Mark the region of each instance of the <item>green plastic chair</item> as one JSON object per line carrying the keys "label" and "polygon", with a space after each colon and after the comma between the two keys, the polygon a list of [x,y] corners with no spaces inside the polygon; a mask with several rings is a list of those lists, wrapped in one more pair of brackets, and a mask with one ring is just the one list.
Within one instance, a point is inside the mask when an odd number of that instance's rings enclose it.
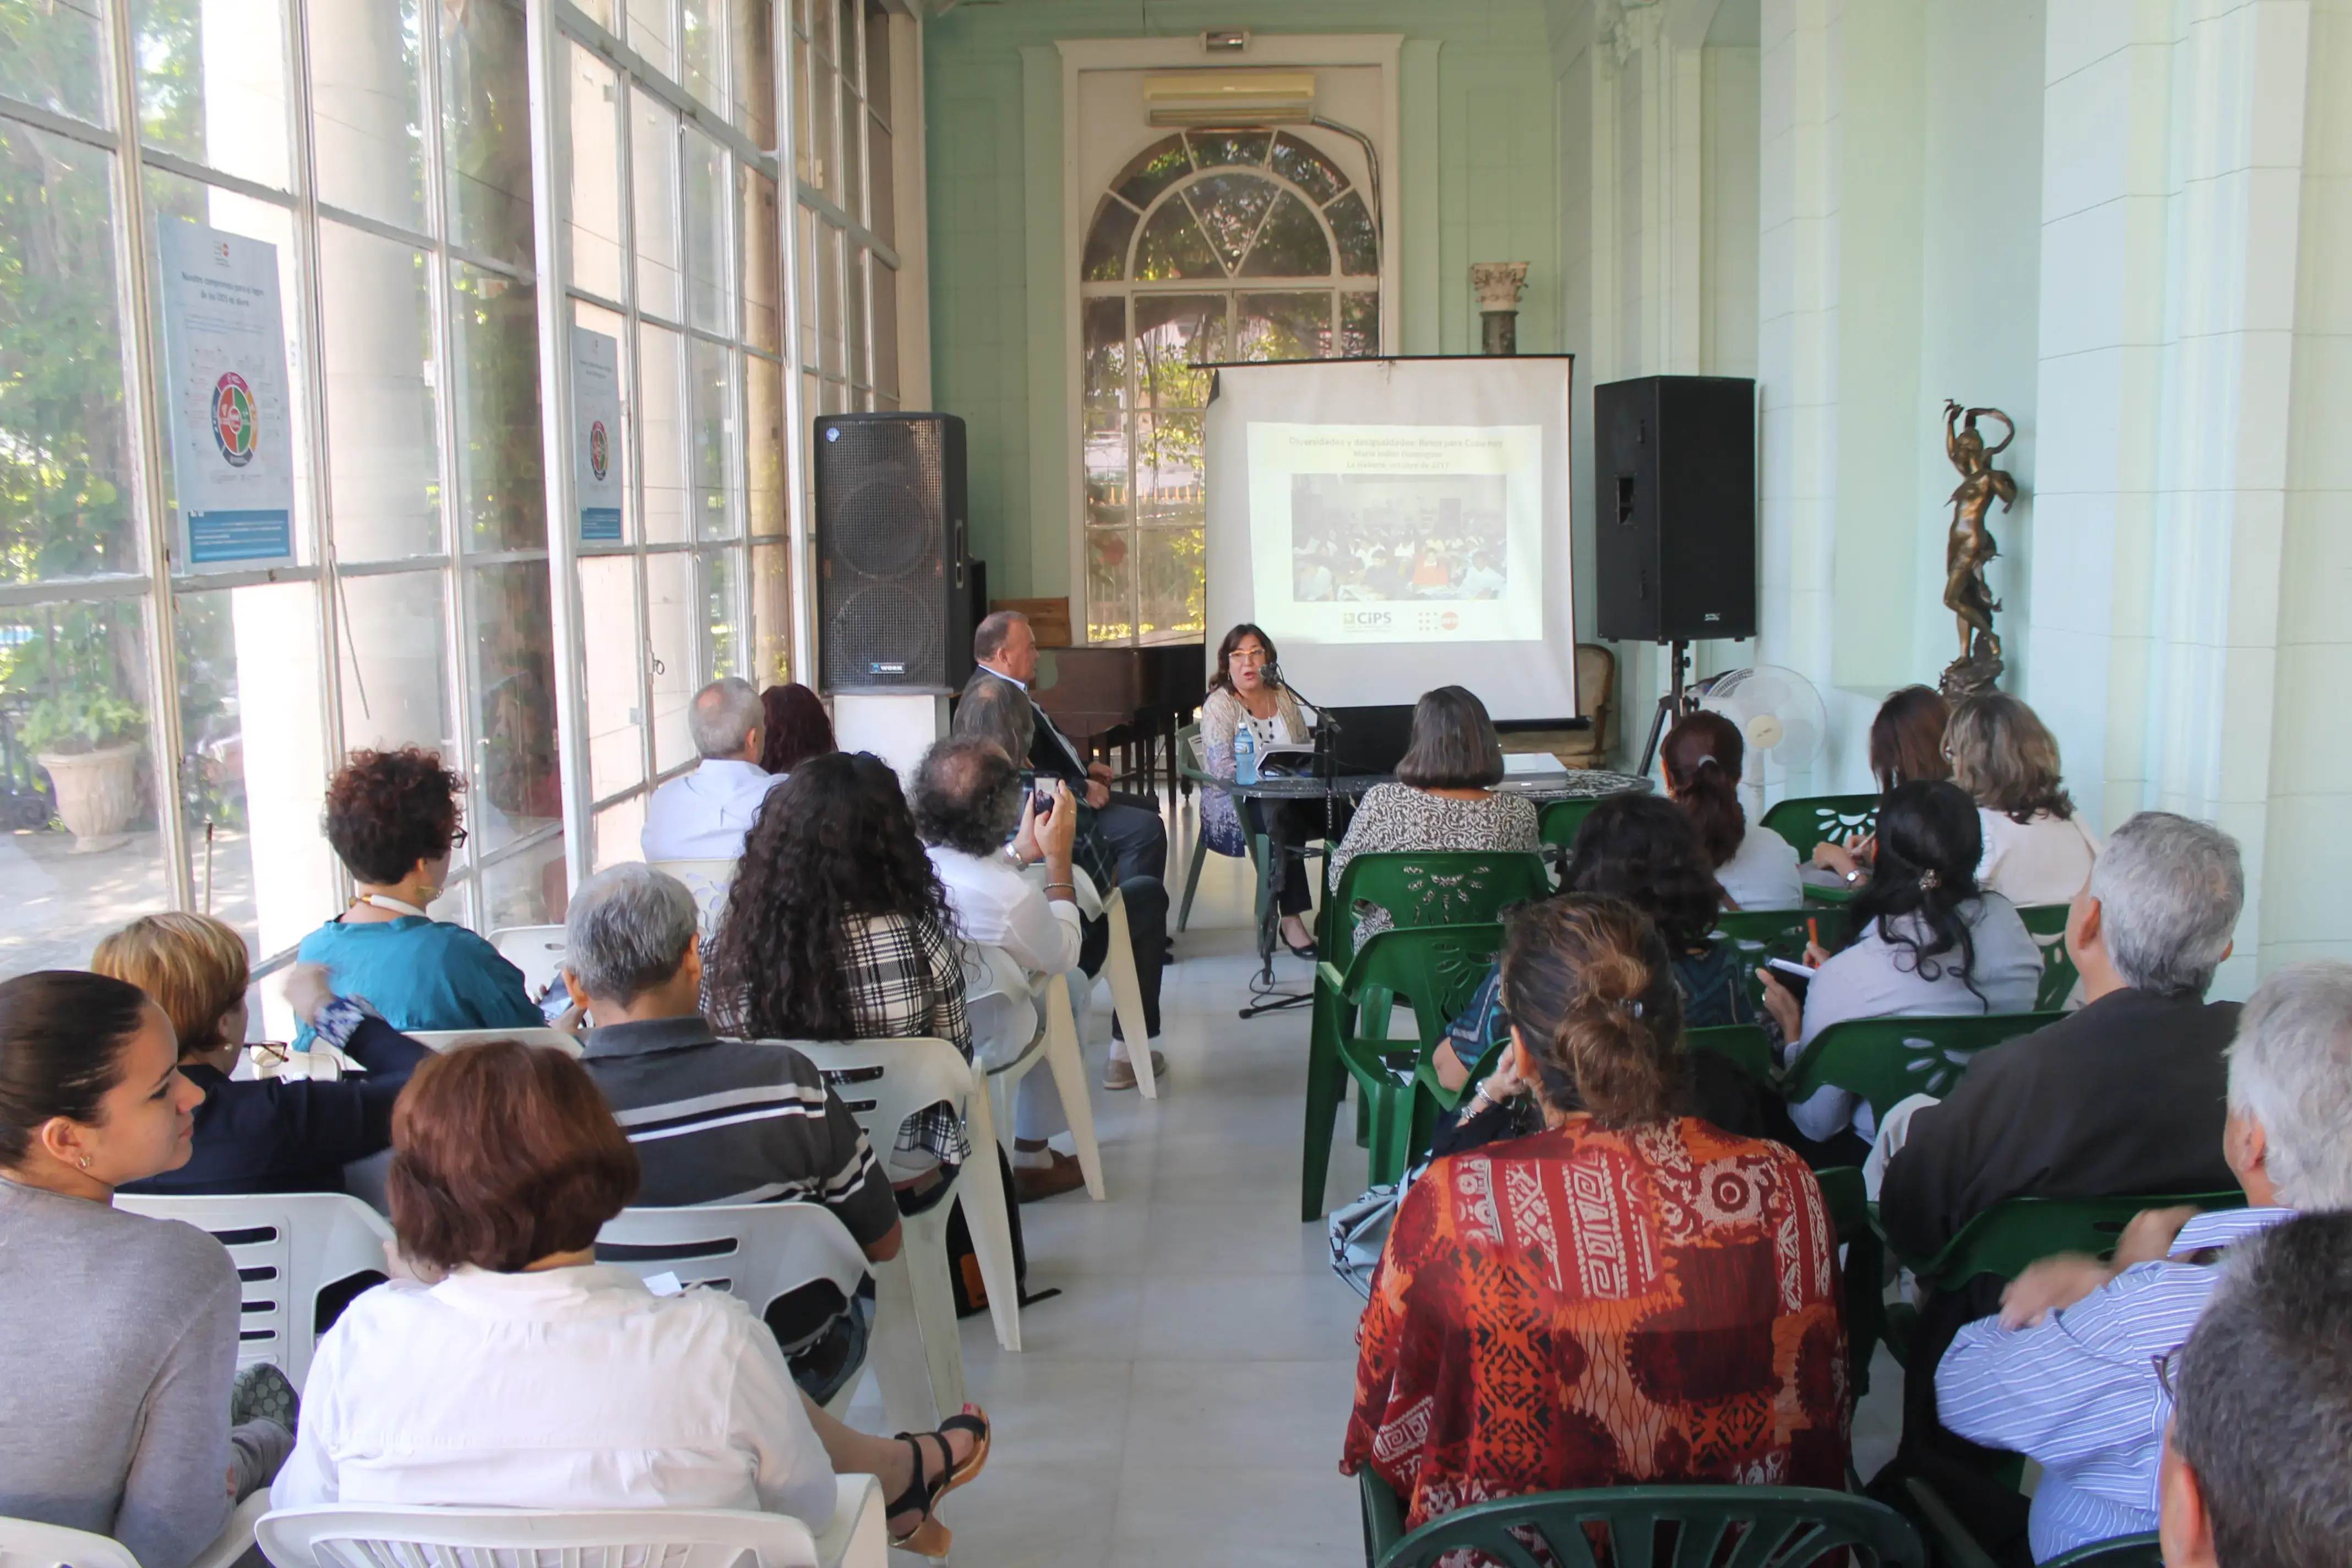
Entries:
{"label": "green plastic chair", "polygon": [[2244,1207],[2245,1194],[2235,1191],[2180,1195],[2128,1195],[2092,1199],[2011,1198],[1971,1218],[1934,1258],[1923,1261],[1905,1260],[1926,1285],[1953,1289],[1983,1274],[2011,1280],[2033,1263],[2065,1251],[2111,1257],[2129,1220],[2146,1209],[2191,1205],[2206,1211]]}
{"label": "green plastic chair", "polygon": [[1718,916],[1717,931],[1741,949],[1752,1002],[1762,1015],[1763,984],[1753,972],[1770,957],[1802,963],[1808,943],[1817,929],[1822,946],[1833,952],[1849,943],[1850,918],[1843,910],[1819,907],[1776,910],[1727,911]]}
{"label": "green plastic chair", "polygon": [[1554,889],[1540,855],[1533,852],[1411,851],[1361,853],[1349,859],[1337,889],[1323,903],[1317,954],[1347,973],[1356,938],[1355,903],[1363,900],[1388,911],[1395,929],[1493,922],[1511,905],[1549,897]]}
{"label": "green plastic chair", "polygon": [[1782,1089],[1791,1103],[1804,1100],[1820,1089],[1832,1087],[1857,1094],[1882,1121],[1895,1105],[1914,1093],[1947,1097],[1976,1052],[2058,1020],[2060,1013],[1861,1019],[1833,1025],[1821,1032],[1787,1072]]}
{"label": "green plastic chair", "polygon": [[[1823,1489],[1757,1486],[1670,1485],[1557,1491],[1480,1502],[1445,1514],[1399,1538],[1381,1528],[1402,1521],[1402,1507],[1385,1484],[1368,1468],[1359,1472],[1370,1568],[1431,1568],[1450,1553],[1467,1551],[1512,1568],[1535,1568],[1546,1561],[1570,1568],[1801,1568],[1829,1561],[1890,1568],[1927,1568],[1927,1550],[1910,1523],[1892,1509],[1867,1498]],[[1542,1558],[1517,1531],[1535,1537],[1549,1553]],[[1606,1542],[1605,1554],[1594,1549],[1595,1530]]]}
{"label": "green plastic chair", "polygon": [[1601,797],[1557,800],[1547,804],[1541,809],[1538,825],[1539,840],[1549,848],[1563,851],[1570,848],[1584,821],[1601,802]]}
{"label": "green plastic chair", "polygon": [[1684,1036],[1685,1048],[1692,1051],[1706,1050],[1728,1059],[1746,1075],[1769,1087],[1777,1087],[1778,1075],[1773,1062],[1769,1037],[1759,1025],[1733,1025],[1687,1029]]}
{"label": "green plastic chair", "polygon": [[1794,797],[1783,800],[1765,811],[1760,825],[1773,830],[1796,850],[1801,863],[1808,861],[1815,846],[1825,839],[1873,834],[1881,797],[1874,794]]}
{"label": "green plastic chair", "polygon": [[[1906,1477],[1903,1484],[1923,1531],[1934,1549],[1936,1561],[1946,1568],[1997,1568],[1996,1561],[1967,1529],[1948,1503],[1930,1483],[1917,1477]],[[2159,1535],[2150,1532],[2092,1543],[2048,1561],[2040,1568],[2164,1568]]]}
{"label": "green plastic chair", "polygon": [[2061,904],[2019,906],[2018,912],[2041,952],[2043,972],[2037,989],[2036,1006],[2038,1010],[2053,1011],[2062,1010],[2078,978],[2076,968],[2067,950],[2064,936],[2071,906]]}
{"label": "green plastic chair", "polygon": [[[1490,922],[1477,925],[1410,928],[1377,933],[1367,940],[1344,974],[1329,962],[1318,963],[1315,1026],[1323,1037],[1311,1050],[1301,1166],[1303,1218],[1319,1218],[1344,1077],[1355,1080],[1370,1135],[1370,1183],[1394,1183],[1428,1142],[1438,1107],[1455,1099],[1437,1085],[1430,1059],[1450,1020],[1463,1009],[1503,943],[1501,925]],[[1388,1024],[1396,1002],[1405,1003],[1414,1020],[1414,1038],[1388,1038]]]}
{"label": "green plastic chair", "polygon": [[1885,1245],[1875,1227],[1863,1173],[1859,1167],[1848,1166],[1818,1170],[1813,1173],[1840,1245],[1846,1249],[1842,1279],[1842,1291],[1848,1342],[1851,1397],[1856,1405],[1868,1393],[1870,1365],[1874,1347],[1885,1332],[1884,1277]]}
{"label": "green plastic chair", "polygon": [[2164,1568],[2160,1537],[2156,1531],[2093,1543],[2066,1553],[2043,1564],[2042,1568]]}

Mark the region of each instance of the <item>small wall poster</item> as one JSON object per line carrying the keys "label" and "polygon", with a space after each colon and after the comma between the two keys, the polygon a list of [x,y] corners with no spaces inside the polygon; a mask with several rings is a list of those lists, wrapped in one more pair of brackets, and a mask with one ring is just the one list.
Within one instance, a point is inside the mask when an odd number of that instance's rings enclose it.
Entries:
{"label": "small wall poster", "polygon": [[621,428],[617,342],[611,336],[576,326],[572,328],[575,490],[581,542],[619,542],[622,536]]}
{"label": "small wall poster", "polygon": [[204,573],[294,563],[292,433],[276,247],[182,220],[160,226],[159,239],[169,411],[180,521],[175,568],[183,573]]}

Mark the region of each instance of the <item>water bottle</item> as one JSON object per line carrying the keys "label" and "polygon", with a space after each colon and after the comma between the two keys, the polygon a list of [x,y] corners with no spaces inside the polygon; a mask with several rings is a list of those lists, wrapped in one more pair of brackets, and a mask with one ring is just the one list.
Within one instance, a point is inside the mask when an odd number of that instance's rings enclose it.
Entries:
{"label": "water bottle", "polygon": [[1255,729],[1245,721],[1237,728],[1234,746],[1236,784],[1254,784],[1260,780]]}

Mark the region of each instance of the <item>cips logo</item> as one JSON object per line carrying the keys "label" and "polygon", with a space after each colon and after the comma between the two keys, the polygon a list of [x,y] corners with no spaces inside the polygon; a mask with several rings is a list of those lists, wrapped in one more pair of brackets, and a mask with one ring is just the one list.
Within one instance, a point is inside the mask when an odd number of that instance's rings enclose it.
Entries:
{"label": "cips logo", "polygon": [[1388,627],[1393,624],[1392,613],[1384,611],[1343,611],[1341,616],[1341,623],[1344,627],[1369,629]]}

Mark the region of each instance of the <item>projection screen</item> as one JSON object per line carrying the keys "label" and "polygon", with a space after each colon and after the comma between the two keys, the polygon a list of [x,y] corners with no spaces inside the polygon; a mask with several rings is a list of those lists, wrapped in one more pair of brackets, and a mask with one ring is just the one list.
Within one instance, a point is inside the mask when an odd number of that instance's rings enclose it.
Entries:
{"label": "projection screen", "polygon": [[1219,367],[1205,425],[1206,639],[1212,658],[1223,630],[1239,621],[1256,622],[1276,644],[1285,678],[1311,700],[1336,707],[1408,702],[1431,687],[1457,683],[1477,692],[1497,720],[1554,718],[1576,714],[1570,537],[1570,418],[1572,362],[1567,355],[1512,358],[1289,362]]}

